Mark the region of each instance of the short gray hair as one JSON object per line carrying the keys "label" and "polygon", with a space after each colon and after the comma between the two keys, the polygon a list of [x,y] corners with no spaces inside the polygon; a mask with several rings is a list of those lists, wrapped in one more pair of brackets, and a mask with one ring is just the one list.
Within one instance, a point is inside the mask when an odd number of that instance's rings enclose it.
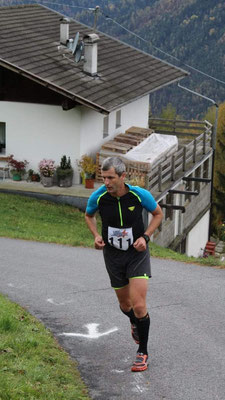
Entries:
{"label": "short gray hair", "polygon": [[101,169],[104,171],[108,171],[111,167],[114,167],[116,174],[119,174],[117,175],[121,176],[123,172],[126,172],[126,166],[124,162],[118,157],[108,157],[103,161]]}

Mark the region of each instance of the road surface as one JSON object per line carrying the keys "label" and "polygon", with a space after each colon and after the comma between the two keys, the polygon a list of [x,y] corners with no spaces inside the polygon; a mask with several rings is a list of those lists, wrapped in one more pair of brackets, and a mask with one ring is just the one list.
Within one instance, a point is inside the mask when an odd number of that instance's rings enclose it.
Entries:
{"label": "road surface", "polygon": [[48,327],[71,357],[77,360],[82,377],[88,387],[91,398],[95,400],[163,400],[225,400],[225,270],[152,258],[153,277],[149,282],[148,304],[151,317],[151,323],[149,347],[150,362],[148,370],[141,373],[131,373],[130,369],[137,347],[130,335],[129,320],[120,312],[114,292],[110,287],[101,252],[93,249],[77,248],[59,245],[0,238],[0,291],[14,301],[25,307]]}

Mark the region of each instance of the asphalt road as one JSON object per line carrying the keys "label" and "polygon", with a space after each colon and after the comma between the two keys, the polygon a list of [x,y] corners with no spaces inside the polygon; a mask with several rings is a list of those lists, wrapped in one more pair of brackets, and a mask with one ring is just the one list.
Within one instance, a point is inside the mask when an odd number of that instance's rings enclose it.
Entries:
{"label": "asphalt road", "polygon": [[53,332],[62,346],[69,352],[70,356],[78,361],[81,374],[88,387],[92,399],[101,400],[132,400],[136,399],[161,400],[225,400],[225,270],[199,266],[158,259],[152,259],[153,278],[149,282],[148,304],[151,317],[151,326],[149,346],[150,362],[149,369],[141,373],[131,373],[130,369],[137,347],[131,338],[128,319],[120,312],[114,292],[110,287],[101,252],[96,250],[0,238],[0,291],[14,301],[24,306]]}

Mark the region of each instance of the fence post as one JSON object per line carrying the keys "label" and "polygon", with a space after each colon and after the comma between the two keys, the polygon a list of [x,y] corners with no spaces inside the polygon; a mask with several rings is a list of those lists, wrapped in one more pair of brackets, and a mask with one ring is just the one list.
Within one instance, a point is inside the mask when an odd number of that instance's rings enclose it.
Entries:
{"label": "fence post", "polygon": [[149,190],[150,188],[150,173],[147,172],[145,175],[145,186],[146,190]]}
{"label": "fence post", "polygon": [[162,190],[162,166],[160,163],[158,170],[158,187],[160,193]]}
{"label": "fence post", "polygon": [[187,150],[185,146],[184,145],[183,152],[183,171],[186,171],[186,156]]}
{"label": "fence post", "polygon": [[176,119],[174,119],[173,124],[173,133],[176,134]]}
{"label": "fence post", "polygon": [[196,161],[196,155],[197,143],[196,139],[194,139],[193,152],[193,163],[197,162]]}
{"label": "fence post", "polygon": [[207,154],[206,153],[206,130],[203,135],[203,155]]}
{"label": "fence post", "polygon": [[171,160],[171,181],[175,181],[175,155],[172,155]]}

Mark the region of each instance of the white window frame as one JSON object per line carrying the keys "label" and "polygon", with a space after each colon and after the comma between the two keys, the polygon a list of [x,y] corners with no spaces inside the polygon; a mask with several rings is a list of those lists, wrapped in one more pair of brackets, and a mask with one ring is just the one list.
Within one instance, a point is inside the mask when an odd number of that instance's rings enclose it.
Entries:
{"label": "white window frame", "polygon": [[108,116],[104,116],[103,119],[103,138],[107,137],[108,135],[109,137],[109,116],[107,115]]}
{"label": "white window frame", "polygon": [[116,112],[116,128],[119,128],[121,125],[121,109],[117,111]]}

